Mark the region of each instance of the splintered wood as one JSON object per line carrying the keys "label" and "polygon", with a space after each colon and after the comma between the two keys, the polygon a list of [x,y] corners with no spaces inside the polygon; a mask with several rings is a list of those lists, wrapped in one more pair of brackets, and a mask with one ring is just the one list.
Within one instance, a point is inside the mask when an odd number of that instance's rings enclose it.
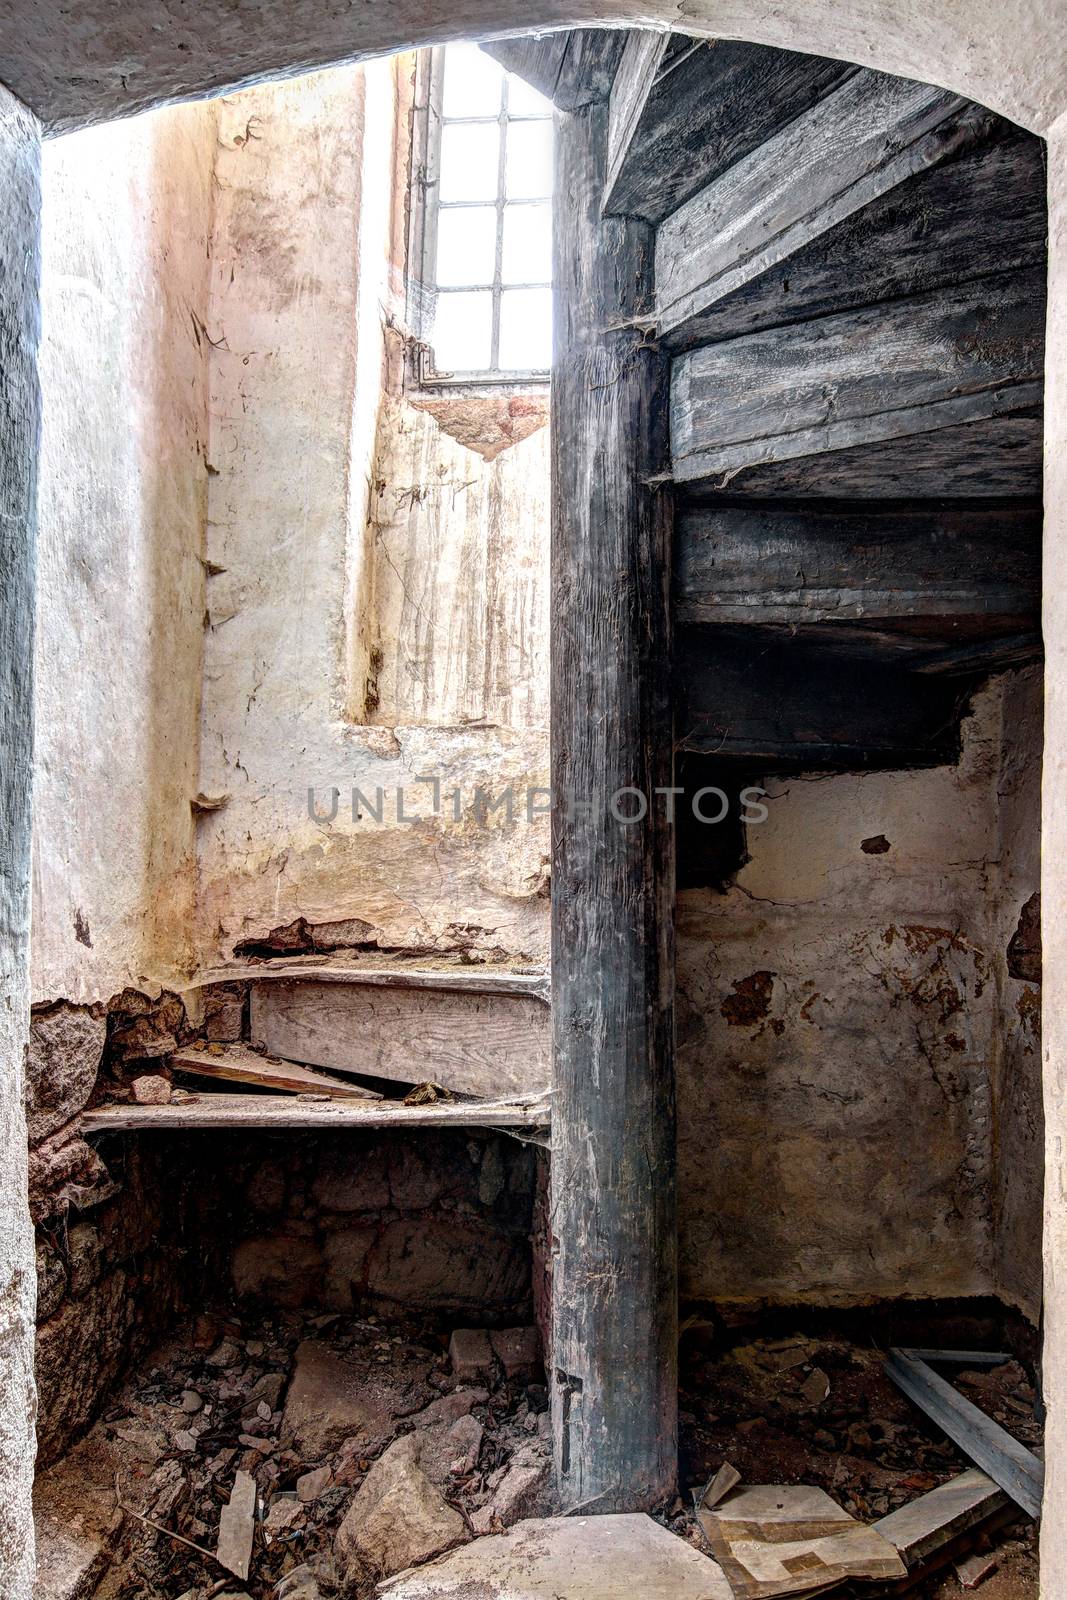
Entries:
{"label": "splintered wood", "polygon": [[819,1488],[810,1487],[751,1486],[734,1490],[714,1508],[700,1507],[695,1515],[738,1600],[769,1600],[775,1596],[812,1595],[848,1579],[889,1580],[906,1576],[906,1569],[897,1551],[878,1532],[856,1521]]}

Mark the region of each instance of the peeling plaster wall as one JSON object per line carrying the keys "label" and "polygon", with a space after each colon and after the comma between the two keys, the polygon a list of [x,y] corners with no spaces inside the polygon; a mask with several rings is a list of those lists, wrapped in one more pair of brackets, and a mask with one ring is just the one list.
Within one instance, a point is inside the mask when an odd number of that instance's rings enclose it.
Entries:
{"label": "peeling plaster wall", "polygon": [[11,1600],[29,1600],[33,1584],[34,1557],[30,1502],[33,1467],[34,1387],[32,1361],[35,1292],[32,1237],[27,1200],[26,1119],[24,1109],[24,1052],[29,1020],[28,943],[30,901],[31,797],[36,460],[40,420],[40,398],[35,362],[39,328],[39,279],[40,139],[36,118],[0,87],[0,190],[6,199],[0,235],[0,701],[0,1153],[0,1481],[0,1591]]}
{"label": "peeling plaster wall", "polygon": [[[382,317],[398,296],[398,209],[406,202],[393,174],[398,64],[388,62],[245,92],[220,103],[211,319],[212,361],[208,603],[201,785],[224,805],[201,820],[199,916],[203,959],[225,959],[236,944],[303,917],[312,923],[359,919],[380,945],[547,957],[546,819],[528,824],[521,797],[514,825],[475,806],[477,788],[526,790],[547,783],[547,472],[543,428],[488,462],[483,450],[455,439],[456,423],[405,401],[395,371],[398,338],[383,339]],[[420,775],[439,776],[443,795],[460,788],[459,816],[444,798],[440,816]],[[353,788],[370,802],[353,821]],[[435,641],[433,678],[427,682],[429,636]],[[409,820],[398,820],[397,787]]]}
{"label": "peeling plaster wall", "polygon": [[[997,1293],[1037,1323],[1042,1299],[1042,1220],[1044,1164],[1044,1124],[1041,1076],[1041,1010],[1040,951],[1036,953],[1029,978],[1013,976],[1004,962],[1001,979],[999,1033],[1001,1047],[996,1085],[995,1204]],[[999,890],[994,945],[1002,957],[1018,928],[1023,909],[1040,888],[1041,852],[1040,813],[1041,808],[1043,677],[1037,667],[1008,679],[1004,688],[1002,753],[999,777]]]}
{"label": "peeling plaster wall", "polygon": [[[769,820],[748,828],[749,861],[726,894],[691,890],[679,896],[679,1095],[682,1294],[698,1300],[850,1304],[879,1298],[984,1294],[995,1288],[997,1210],[1028,1215],[1042,1178],[1038,1153],[1027,1140],[1025,1111],[1010,1112],[1014,1143],[999,1195],[994,1193],[995,1107],[1003,1036],[1009,1038],[1004,1084],[1034,1075],[1017,1015],[1003,1027],[1015,997],[1006,993],[1005,949],[1015,922],[1006,922],[998,862],[1003,839],[1015,857],[1010,903],[1033,878],[1039,834],[1038,809],[1040,679],[999,679],[976,698],[959,765],[922,771],[767,780]],[[997,792],[1008,766],[1018,777],[1014,808],[1001,816]],[[1040,1246],[1029,1240],[1026,1273],[1036,1270]],[[861,845],[885,835],[885,853],[866,853]]]}
{"label": "peeling plaster wall", "polygon": [[144,987],[188,968],[193,954],[195,867],[192,801],[197,791],[204,576],[201,561],[207,485],[206,305],[214,115],[211,107],[189,107],[53,141],[44,153],[42,381],[44,408],[40,490],[32,971],[34,1000],[104,1001],[127,984]]}

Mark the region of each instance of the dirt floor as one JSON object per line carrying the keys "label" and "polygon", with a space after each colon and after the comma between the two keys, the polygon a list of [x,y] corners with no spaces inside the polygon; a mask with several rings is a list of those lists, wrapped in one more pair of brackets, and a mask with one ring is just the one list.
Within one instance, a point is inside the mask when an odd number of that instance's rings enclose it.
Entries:
{"label": "dirt floor", "polygon": [[[427,1322],[366,1317],[204,1315],[132,1373],[86,1439],[40,1480],[37,1506],[43,1573],[37,1600],[239,1600],[322,1600],[369,1595],[377,1579],[459,1539],[499,1531],[524,1517],[552,1514],[548,1398],[532,1330],[462,1332]],[[824,1489],[855,1517],[870,1522],[961,1472],[969,1463],[886,1378],[878,1348],[847,1337],[721,1335],[720,1331],[684,1345],[681,1387],[681,1495],[662,1520],[701,1550],[708,1550],[691,1511],[697,1493],[726,1461],[749,1483],[812,1484]],[[1033,1526],[1021,1518],[991,1542],[995,1563],[977,1590],[964,1589],[950,1569],[915,1593],[937,1600],[979,1591],[984,1600],[1034,1600],[1038,1591]],[[995,1369],[955,1374],[960,1388],[1031,1447],[1040,1441],[1029,1375],[1014,1361]],[[258,1489],[258,1521],[248,1577],[227,1576],[215,1559],[221,1515],[240,1473],[250,1473]],[[380,1510],[391,1498],[404,1510],[391,1520]]]}

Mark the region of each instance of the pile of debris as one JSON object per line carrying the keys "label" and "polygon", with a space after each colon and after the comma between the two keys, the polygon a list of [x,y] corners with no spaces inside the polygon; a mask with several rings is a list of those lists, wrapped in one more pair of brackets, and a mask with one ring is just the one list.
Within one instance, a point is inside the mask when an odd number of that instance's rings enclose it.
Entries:
{"label": "pile of debris", "polygon": [[[898,1386],[880,1352],[844,1338],[719,1340],[685,1363],[682,1420],[684,1493],[662,1518],[581,1516],[554,1520],[548,1400],[535,1329],[451,1328],[425,1320],[290,1313],[262,1317],[205,1314],[133,1373],[85,1439],[39,1480],[37,1514],[41,1556],[37,1600],[322,1600],[509,1594],[520,1562],[523,1595],[602,1600],[614,1564],[659,1574],[663,1593],[740,1600],[813,1593],[845,1583],[853,1594],[923,1593],[946,1598],[994,1574],[985,1593],[1018,1599],[1037,1593],[1032,1524],[1018,1535],[1018,1507]],[[1012,1430],[1020,1447],[1039,1443],[1032,1385],[1018,1362],[990,1357],[968,1369],[957,1360],[952,1392],[978,1399],[985,1417]],[[934,1352],[896,1351],[889,1359],[915,1369]],[[945,1567],[960,1574],[940,1590]]]}
{"label": "pile of debris", "polygon": [[96,1594],[100,1600],[211,1600],[222,1595],[287,1600],[370,1593],[378,1580],[482,1534],[499,1531],[522,1518],[551,1512],[548,1401],[533,1328],[441,1330],[425,1323],[292,1315],[252,1324],[229,1315],[203,1315],[185,1339],[173,1338],[128,1380],[88,1437],[38,1481],[37,1502],[41,1600]]}

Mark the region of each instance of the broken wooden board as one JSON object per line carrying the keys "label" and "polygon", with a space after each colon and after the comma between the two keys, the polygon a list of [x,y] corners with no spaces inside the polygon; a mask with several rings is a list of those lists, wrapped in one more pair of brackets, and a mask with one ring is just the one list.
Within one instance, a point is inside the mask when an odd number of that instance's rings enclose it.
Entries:
{"label": "broken wooden board", "polygon": [[671,388],[672,471],[676,481],[685,482],[892,441],[1001,417],[1042,402],[1044,270],[1030,269],[759,332],[698,349],[673,362]]}
{"label": "broken wooden board", "polygon": [[551,1082],[551,1013],[541,1002],[530,997],[375,987],[358,981],[322,983],[317,977],[254,984],[251,995],[251,1039],[272,1055],[317,1066],[410,1084],[432,1081],[451,1091],[491,1098],[546,1091]]}
{"label": "broken wooden board", "polygon": [[[959,1392],[910,1349],[891,1349],[885,1364],[886,1373],[921,1410],[1020,1507],[1035,1519],[1040,1519],[1045,1471],[1040,1459]],[[949,1360],[958,1356],[960,1352],[949,1352]]]}
{"label": "broken wooden board", "polygon": [[391,962],[381,958],[371,961],[357,957],[346,959],[337,954],[310,954],[233,963],[201,971],[192,987],[203,988],[227,982],[262,982],[290,978],[312,978],[318,983],[360,984],[370,987],[435,990],[444,992],[534,998],[550,1003],[550,978],[543,970],[517,971],[489,965],[469,964],[459,965],[453,960],[421,958],[418,963],[396,959]]}
{"label": "broken wooden board", "polygon": [[130,1104],[103,1105],[83,1114],[79,1124],[82,1134],[115,1133],[128,1131],[257,1128],[312,1128],[360,1131],[387,1128],[450,1128],[474,1127],[539,1129],[550,1125],[548,1098],[507,1101],[449,1102],[409,1107],[399,1102],[299,1098],[291,1096],[219,1094],[188,1095],[167,1104],[146,1105]]}
{"label": "broken wooden board", "polygon": [[910,1571],[926,1564],[941,1550],[970,1530],[983,1524],[1008,1505],[1008,1498],[986,1474],[976,1469],[970,1469],[946,1484],[942,1484],[877,1521],[873,1527],[895,1548]]}
{"label": "broken wooden board", "polygon": [[238,1469],[228,1503],[221,1510],[218,1536],[217,1557],[219,1563],[243,1581],[248,1578],[255,1527],[257,1492],[256,1482],[250,1473]]}
{"label": "broken wooden board", "polygon": [[233,1081],[278,1092],[294,1094],[325,1094],[332,1098],[374,1101],[384,1098],[379,1092],[350,1082],[344,1082],[298,1064],[263,1055],[234,1044],[209,1049],[179,1049],[168,1060],[175,1070],[194,1076]]}
{"label": "broken wooden board", "polygon": [[668,335],[710,306],[785,259],[924,168],[930,166],[991,125],[991,114],[931,85],[861,69],[830,90],[826,96],[662,222],[656,240],[657,324]]}
{"label": "broken wooden board", "polygon": [[697,1508],[696,1517],[738,1600],[771,1600],[778,1596],[811,1595],[850,1578],[886,1581],[905,1576],[907,1571],[896,1549],[876,1531],[856,1521],[821,1489],[805,1486],[748,1486],[734,1490],[713,1509]]}

